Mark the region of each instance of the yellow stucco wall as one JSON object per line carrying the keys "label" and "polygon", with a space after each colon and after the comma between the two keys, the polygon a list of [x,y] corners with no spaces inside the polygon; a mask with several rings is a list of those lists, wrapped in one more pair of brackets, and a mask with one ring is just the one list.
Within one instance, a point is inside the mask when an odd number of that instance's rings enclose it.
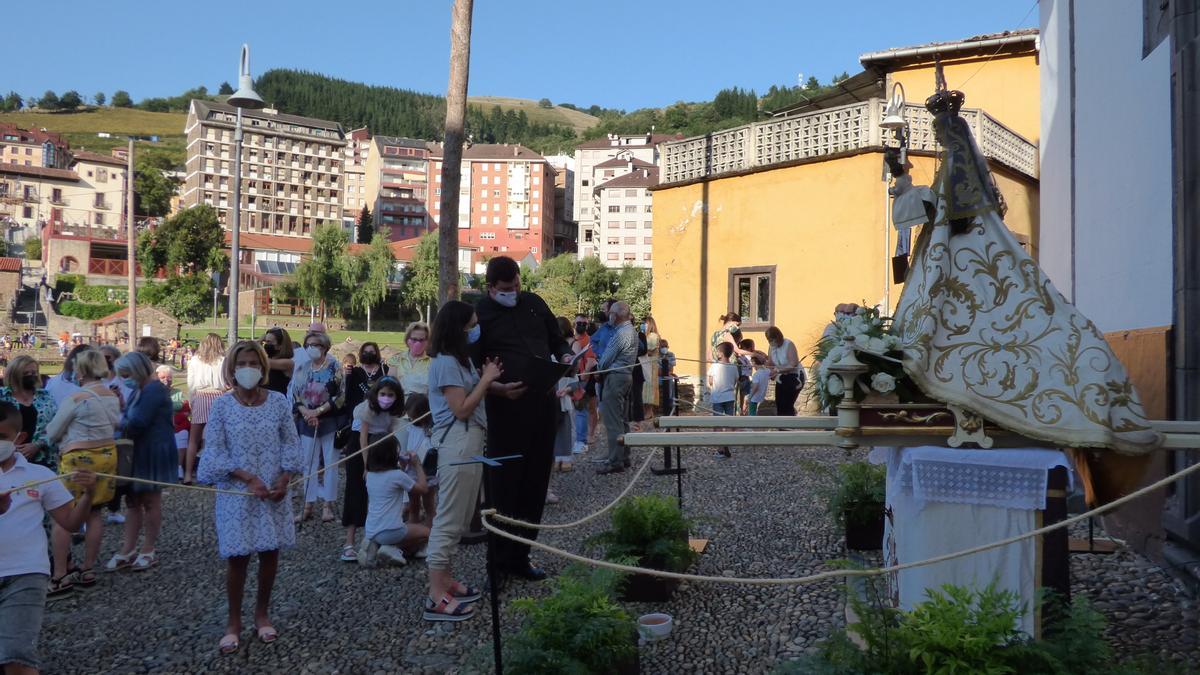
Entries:
{"label": "yellow stucco wall", "polygon": [[[653,269],[653,311],[659,330],[680,360],[677,370],[680,375],[699,375],[702,365],[689,360],[706,359],[710,335],[721,326],[718,317],[732,308],[729,292],[729,268],[776,265],[774,323],[795,342],[804,361],[840,301],[895,306],[903,286],[891,283],[890,258],[895,245],[895,233],[884,219],[887,184],[881,180],[882,153],[871,152],[843,158],[710,181],[705,195],[705,183],[660,189],[654,192]],[[996,176],[1010,206],[1009,215],[1013,231],[1029,235],[1036,222],[1036,189],[1000,173]],[[914,179],[917,184],[929,183],[934,171],[933,158],[914,157]],[[698,281],[702,262],[701,241],[707,209],[707,284]],[[744,331],[762,349],[767,344],[762,331]]]}
{"label": "yellow stucco wall", "polygon": [[[988,55],[943,61],[944,72],[949,88],[962,90],[966,96],[965,107],[982,109],[1017,133],[1037,144],[1040,138],[1040,81],[1038,58],[1034,53],[1018,55],[1000,55],[988,62]],[[892,82],[902,82],[908,103],[922,104],[935,91],[934,64],[930,62],[899,68],[889,74],[888,91],[890,96]]]}

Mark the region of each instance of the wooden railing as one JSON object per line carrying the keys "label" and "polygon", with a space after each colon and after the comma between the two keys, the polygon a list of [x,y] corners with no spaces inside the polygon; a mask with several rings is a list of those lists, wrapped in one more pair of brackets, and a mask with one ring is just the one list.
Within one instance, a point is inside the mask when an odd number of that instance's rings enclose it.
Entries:
{"label": "wooden railing", "polygon": [[[850,151],[896,144],[892,134],[878,127],[887,102],[882,99],[871,99],[862,102],[749,124],[700,136],[664,143],[662,151],[662,182],[666,184],[714,176]],[[981,150],[985,156],[1033,178],[1038,176],[1038,147],[980,109],[962,109],[960,114],[970,125]],[[937,151],[937,145],[933,130],[933,116],[921,105],[905,105],[904,116],[909,124],[909,147],[916,150]]]}

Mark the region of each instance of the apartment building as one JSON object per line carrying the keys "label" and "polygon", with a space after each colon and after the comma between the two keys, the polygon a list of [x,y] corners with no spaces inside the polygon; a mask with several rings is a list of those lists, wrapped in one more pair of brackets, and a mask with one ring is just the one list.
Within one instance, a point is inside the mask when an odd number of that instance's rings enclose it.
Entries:
{"label": "apartment building", "polygon": [[[499,252],[528,251],[538,262],[553,255],[555,207],[554,169],[542,155],[521,145],[499,144],[475,144],[464,147],[460,188],[458,225],[460,245],[478,248],[483,255]],[[428,207],[433,224],[439,223],[441,190],[442,145],[430,142],[430,183],[434,188],[429,197]]]}
{"label": "apartment building", "polygon": [[580,257],[599,255],[598,241],[603,213],[598,213],[594,190],[597,186],[630,171],[621,167],[633,160],[641,169],[657,165],[660,144],[679,137],[663,134],[648,133],[637,135],[620,135],[610,134],[605,138],[586,142],[578,146],[575,153],[574,204],[573,216],[578,225],[577,251]]}
{"label": "apartment building", "polygon": [[426,141],[399,137],[375,135],[370,141],[368,156],[365,166],[364,191],[366,202],[371,208],[375,225],[389,227],[391,241],[398,241],[420,236],[429,231],[428,207],[430,177],[428,168],[431,151]]}
{"label": "apartment building", "polygon": [[569,155],[554,155],[545,157],[555,171],[555,215],[553,255],[576,252],[578,239],[578,224],[573,220],[575,194],[574,189],[575,164],[574,157]]}
{"label": "apartment building", "polygon": [[56,169],[68,169],[71,159],[67,142],[58,134],[46,131],[45,129],[35,130],[22,129],[12,124],[0,123],[0,163]]}
{"label": "apartment building", "polygon": [[[10,223],[9,243],[21,243],[24,235],[32,235],[44,225],[83,229],[95,228],[115,230],[121,226],[125,175],[125,165],[113,157],[87,152],[78,152],[70,169],[63,169],[0,163],[0,220]],[[18,228],[22,233],[11,232]]]}
{"label": "apartment building", "polygon": [[365,205],[374,211],[374,205],[367,202],[366,183],[366,166],[372,141],[370,133],[366,126],[349,131],[344,151],[343,170],[343,225],[352,238],[356,235],[355,227]]}
{"label": "apartment building", "polygon": [[[280,113],[274,109],[243,110],[244,135],[241,178],[242,182],[241,226],[244,231],[289,236],[310,237],[318,224],[326,222],[341,223],[344,205],[343,181],[346,135],[340,123]],[[185,130],[187,138],[187,160],[182,202],[184,207],[206,204],[214,207],[223,226],[229,227],[232,202],[233,178],[233,138],[237,109],[219,102],[193,100],[190,105]]]}
{"label": "apartment building", "polygon": [[[652,235],[653,229],[651,188],[658,184],[659,171],[657,167],[633,160],[628,160],[625,166],[627,170],[596,187],[594,203],[599,213],[599,226],[594,237],[595,253],[607,267],[621,267],[627,265],[648,268],[652,267]],[[606,171],[601,163],[601,170]]]}

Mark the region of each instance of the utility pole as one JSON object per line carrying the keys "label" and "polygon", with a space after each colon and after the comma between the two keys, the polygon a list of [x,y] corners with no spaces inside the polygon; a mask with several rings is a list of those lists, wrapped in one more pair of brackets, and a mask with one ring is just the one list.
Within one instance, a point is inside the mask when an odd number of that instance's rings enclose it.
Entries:
{"label": "utility pole", "polygon": [[130,349],[136,340],[139,332],[136,314],[136,245],[134,170],[134,142],[131,137],[128,142],[126,182],[127,236],[128,240],[127,245],[128,318]]}
{"label": "utility pole", "polygon": [[455,0],[452,13],[450,67],[442,163],[442,174],[438,246],[439,266],[439,306],[447,301],[459,298],[458,245],[458,212],[468,83],[473,0]]}

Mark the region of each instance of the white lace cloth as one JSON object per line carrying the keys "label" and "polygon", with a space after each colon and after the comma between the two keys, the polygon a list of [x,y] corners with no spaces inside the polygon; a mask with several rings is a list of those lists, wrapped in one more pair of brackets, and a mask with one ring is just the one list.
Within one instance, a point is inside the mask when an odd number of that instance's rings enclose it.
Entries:
{"label": "white lace cloth", "polygon": [[926,446],[906,448],[874,448],[868,457],[872,463],[888,465],[889,489],[911,497],[919,510],[930,502],[992,506],[1011,509],[1038,510],[1045,508],[1048,472],[1055,467],[1072,467],[1060,450],[1029,449],[968,450]]}

